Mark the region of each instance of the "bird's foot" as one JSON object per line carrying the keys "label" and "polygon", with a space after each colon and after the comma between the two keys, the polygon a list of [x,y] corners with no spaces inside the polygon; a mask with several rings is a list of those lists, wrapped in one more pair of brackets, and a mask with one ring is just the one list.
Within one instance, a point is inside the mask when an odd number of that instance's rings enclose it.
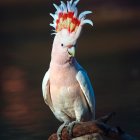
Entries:
{"label": "bird's foot", "polygon": [[67,126],[67,130],[69,134],[70,139],[72,139],[73,135],[73,128],[75,125],[81,123],[78,121],[74,121],[68,124],[70,125]]}
{"label": "bird's foot", "polygon": [[64,128],[68,126],[69,122],[65,122],[58,128],[57,133],[57,140],[61,140],[62,132]]}

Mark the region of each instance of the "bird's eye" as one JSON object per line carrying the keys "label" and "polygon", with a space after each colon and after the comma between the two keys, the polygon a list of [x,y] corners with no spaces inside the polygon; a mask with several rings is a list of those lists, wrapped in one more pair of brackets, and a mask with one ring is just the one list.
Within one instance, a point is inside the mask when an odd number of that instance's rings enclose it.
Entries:
{"label": "bird's eye", "polygon": [[75,43],[74,47],[76,48],[77,46]]}
{"label": "bird's eye", "polygon": [[64,45],[62,42],[61,46],[63,47]]}

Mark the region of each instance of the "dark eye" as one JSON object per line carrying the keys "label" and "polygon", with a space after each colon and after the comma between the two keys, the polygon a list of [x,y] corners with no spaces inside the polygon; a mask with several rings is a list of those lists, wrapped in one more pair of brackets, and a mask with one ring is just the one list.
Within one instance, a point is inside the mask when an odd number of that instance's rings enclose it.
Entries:
{"label": "dark eye", "polygon": [[62,42],[61,46],[63,47],[64,45]]}
{"label": "dark eye", "polygon": [[76,48],[77,46],[75,43],[74,47]]}

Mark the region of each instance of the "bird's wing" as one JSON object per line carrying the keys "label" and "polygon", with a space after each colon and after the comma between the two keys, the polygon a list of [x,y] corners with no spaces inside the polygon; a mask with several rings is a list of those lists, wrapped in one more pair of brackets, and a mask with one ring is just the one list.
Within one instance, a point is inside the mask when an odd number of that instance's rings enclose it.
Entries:
{"label": "bird's wing", "polygon": [[42,90],[45,103],[49,106],[52,111],[54,111],[52,104],[52,102],[50,92],[50,88],[49,75],[49,70],[48,70],[45,75],[43,79],[42,86]]}
{"label": "bird's wing", "polygon": [[81,88],[83,92],[89,106],[92,114],[93,116],[93,120],[95,117],[95,100],[93,88],[92,89],[91,83],[86,72],[83,70],[81,70],[77,73],[76,77],[77,81],[78,81]]}

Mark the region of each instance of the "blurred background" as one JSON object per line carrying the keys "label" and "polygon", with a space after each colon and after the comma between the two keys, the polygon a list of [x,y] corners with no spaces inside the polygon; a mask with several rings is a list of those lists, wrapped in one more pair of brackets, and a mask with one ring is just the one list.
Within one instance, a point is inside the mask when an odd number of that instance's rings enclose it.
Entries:
{"label": "blurred background", "polygon": [[[60,123],[53,115],[48,106],[45,105],[42,95],[41,87],[42,79],[49,66],[52,43],[54,37],[50,35],[52,29],[48,24],[53,21],[49,14],[50,12],[54,13],[53,2],[58,4],[61,2],[57,0],[1,0],[0,5],[0,83],[0,139],[5,140],[46,140],[52,133],[56,131]],[[81,0],[78,6],[79,11],[86,10],[92,10],[94,14],[87,16],[94,21],[94,27],[85,25],[81,36],[78,41],[77,58],[79,62],[87,71],[93,84],[96,97],[96,116],[97,118],[113,111],[117,113],[116,117],[112,121],[112,126],[120,126],[129,133],[135,137],[140,138],[140,0],[90,0],[87,1]]]}

